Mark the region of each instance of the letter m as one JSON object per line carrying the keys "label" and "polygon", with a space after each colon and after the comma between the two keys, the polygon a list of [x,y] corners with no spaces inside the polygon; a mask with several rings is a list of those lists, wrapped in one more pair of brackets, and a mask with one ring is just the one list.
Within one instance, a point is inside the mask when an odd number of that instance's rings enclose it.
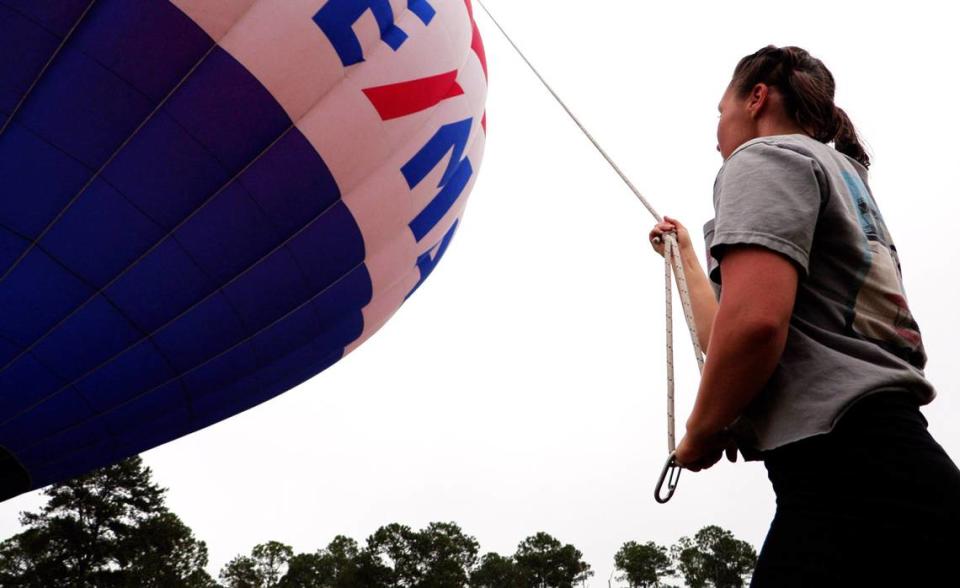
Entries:
{"label": "letter m", "polygon": [[473,174],[473,169],[468,157],[464,157],[472,125],[472,117],[464,120],[441,127],[428,142],[401,170],[411,190],[420,184],[432,170],[436,168],[451,150],[450,160],[438,185],[439,191],[427,206],[408,225],[419,243],[454,205],[464,190]]}

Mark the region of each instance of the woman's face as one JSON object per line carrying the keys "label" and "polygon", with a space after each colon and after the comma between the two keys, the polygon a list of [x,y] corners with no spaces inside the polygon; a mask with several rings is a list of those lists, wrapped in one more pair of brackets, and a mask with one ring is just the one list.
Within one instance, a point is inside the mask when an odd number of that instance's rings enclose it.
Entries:
{"label": "woman's face", "polygon": [[720,115],[717,130],[718,150],[725,161],[743,143],[757,137],[759,130],[752,112],[751,104],[753,96],[737,97],[736,92],[731,85],[726,90],[719,104]]}

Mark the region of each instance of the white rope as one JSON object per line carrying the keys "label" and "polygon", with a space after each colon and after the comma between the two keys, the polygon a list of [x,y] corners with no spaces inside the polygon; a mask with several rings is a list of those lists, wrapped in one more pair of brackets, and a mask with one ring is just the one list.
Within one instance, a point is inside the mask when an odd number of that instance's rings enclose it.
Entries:
{"label": "white rope", "polygon": [[[703,354],[700,346],[690,300],[690,296],[675,233],[665,233],[664,238],[666,313],[667,397],[667,423],[668,451],[672,454],[675,450],[674,379],[671,272],[675,270],[679,293],[686,321],[693,345],[695,354],[701,374],[703,369]],[[658,222],[662,222],[662,218],[570,109],[528,59],[486,7],[482,0],[476,0],[490,19],[554,98],[634,194]]]}
{"label": "white rope", "polygon": [[481,0],[476,0],[490,19],[542,83],[569,116],[630,189],[658,222],[662,221],[661,217],[630,180],[596,140],[537,70],[489,11]]}
{"label": "white rope", "polygon": [[700,345],[692,310],[689,291],[682,262],[679,253],[679,246],[673,234],[667,234],[664,243],[666,310],[667,352],[668,408],[668,451],[672,454],[675,450],[674,384],[673,369],[673,326],[671,269],[676,272],[676,278],[684,315],[692,341],[693,347],[699,370],[702,374],[704,362],[703,353]]}

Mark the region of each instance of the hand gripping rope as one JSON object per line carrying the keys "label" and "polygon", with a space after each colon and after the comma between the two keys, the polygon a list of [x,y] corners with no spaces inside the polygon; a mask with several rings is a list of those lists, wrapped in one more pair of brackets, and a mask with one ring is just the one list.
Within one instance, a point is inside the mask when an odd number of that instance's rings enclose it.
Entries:
{"label": "hand gripping rope", "polygon": [[[668,451],[669,456],[663,468],[654,492],[655,499],[662,504],[670,500],[676,489],[681,469],[675,458],[676,445],[675,440],[673,336],[672,303],[672,272],[676,271],[676,278],[685,318],[694,348],[699,369],[702,374],[704,360],[697,333],[684,271],[676,235],[666,232],[664,242],[666,313],[667,423]],[[541,75],[489,11],[481,0],[476,0],[486,14],[545,87],[644,206],[658,222],[663,221],[661,217]],[[663,496],[663,485],[667,481],[667,494]]]}

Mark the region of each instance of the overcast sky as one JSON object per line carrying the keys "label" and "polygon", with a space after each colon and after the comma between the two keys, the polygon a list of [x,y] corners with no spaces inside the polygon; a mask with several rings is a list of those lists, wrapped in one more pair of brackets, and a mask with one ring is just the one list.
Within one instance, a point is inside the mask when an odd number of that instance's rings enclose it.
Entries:
{"label": "overcast sky", "polygon": [[[721,463],[706,472],[683,474],[677,494],[667,506],[655,503],[652,493],[666,450],[662,262],[645,243],[652,219],[559,108],[477,6],[477,19],[485,37],[490,70],[487,152],[461,228],[442,263],[427,282],[376,336],[335,366],[285,395],[238,416],[143,455],[158,483],[169,488],[168,505],[209,545],[213,575],[232,557],[272,538],[311,552],[341,533],[362,541],[383,523],[400,522],[419,528],[432,521],[456,521],[487,550],[511,555],[520,539],[542,530],[578,547],[597,573],[587,585],[606,586],[615,552],[627,539],[668,545],[708,524],[718,524],[760,549],[774,511],[774,496],[761,463]],[[796,3],[485,0],[489,8],[659,211],[688,223],[702,252],[701,225],[712,216],[711,188],[721,160],[715,149],[716,106],[738,59],[766,44],[800,45],[825,61],[837,79],[837,103],[849,113],[873,155],[871,187],[897,244],[912,311],[920,324],[929,356],[927,373],[940,395],[923,410],[933,435],[956,461],[960,456],[958,376],[950,374],[960,321],[957,311],[957,148],[955,18],[947,16],[948,3],[805,2]],[[677,373],[678,441],[697,388],[696,364],[678,312]],[[17,532],[16,513],[44,503],[36,492],[0,504],[0,539]]]}

